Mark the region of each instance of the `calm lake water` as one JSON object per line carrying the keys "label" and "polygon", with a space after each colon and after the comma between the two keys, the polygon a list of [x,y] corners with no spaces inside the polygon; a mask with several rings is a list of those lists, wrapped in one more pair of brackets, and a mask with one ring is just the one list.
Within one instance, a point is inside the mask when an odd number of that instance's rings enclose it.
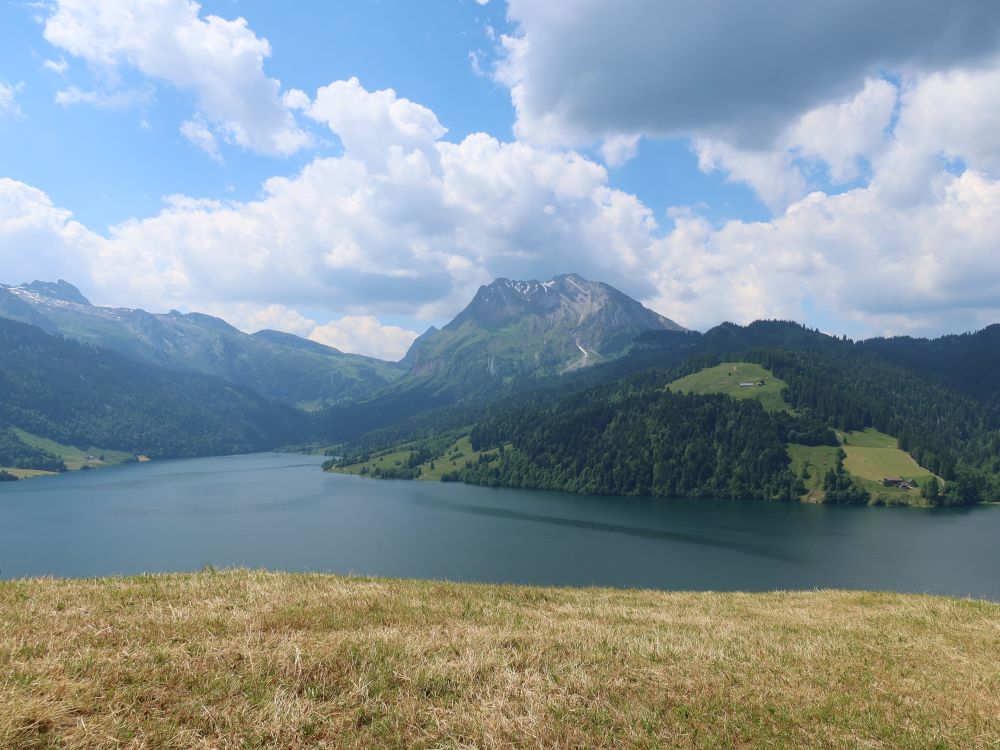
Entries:
{"label": "calm lake water", "polygon": [[197,570],[206,564],[476,581],[715,590],[764,590],[838,587],[963,595],[1000,600],[1000,506],[938,511],[768,503],[584,497],[548,492],[480,488],[432,482],[379,481],[320,472],[319,459],[297,455],[261,454],[130,465],[0,485],[0,576],[85,576]]}

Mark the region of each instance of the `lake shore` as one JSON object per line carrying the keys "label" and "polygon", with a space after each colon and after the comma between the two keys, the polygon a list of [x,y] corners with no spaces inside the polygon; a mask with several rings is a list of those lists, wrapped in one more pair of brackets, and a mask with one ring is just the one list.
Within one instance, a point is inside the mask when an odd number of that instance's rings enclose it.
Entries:
{"label": "lake shore", "polygon": [[756,594],[672,593],[633,590],[546,588],[237,571],[79,580],[31,579],[0,582],[0,746],[5,747],[442,747],[757,747],[986,747],[1000,735],[1000,665],[1000,604],[933,596],[827,591]]}

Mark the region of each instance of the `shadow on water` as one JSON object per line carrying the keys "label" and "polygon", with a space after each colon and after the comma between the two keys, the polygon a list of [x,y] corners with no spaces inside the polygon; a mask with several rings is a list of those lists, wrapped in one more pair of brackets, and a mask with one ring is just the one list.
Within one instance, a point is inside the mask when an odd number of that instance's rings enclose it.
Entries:
{"label": "shadow on water", "polygon": [[[328,499],[324,494],[312,494],[274,500],[268,500],[257,502],[242,502],[237,505],[213,505],[203,502],[199,504],[183,503],[172,506],[164,506],[148,507],[144,506],[122,507],[109,511],[112,515],[123,517],[150,518],[156,517],[171,518],[179,517],[204,518],[231,516],[244,516],[248,514],[267,513],[279,513],[298,508],[316,507]],[[214,490],[226,489],[229,485],[209,486],[198,492],[192,490],[190,494],[201,498],[210,497]]]}
{"label": "shadow on water", "polygon": [[687,533],[589,520],[531,513],[502,508],[453,502],[439,499],[418,498],[415,502],[421,506],[468,514],[595,531],[618,534],[639,538],[673,541],[730,550],[786,562],[797,562],[798,558],[766,547]]}
{"label": "shadow on water", "polygon": [[[171,459],[142,464],[133,462],[102,467],[98,469],[84,472],[76,471],[57,475],[40,477],[3,488],[21,494],[32,493],[76,493],[91,485],[99,485],[102,490],[115,492],[141,489],[145,491],[152,487],[199,482],[206,476],[217,476],[230,473],[236,475],[235,481],[245,482],[250,474],[294,473],[316,469],[318,460],[303,461],[301,455],[295,455],[296,461],[271,465],[246,465],[250,456],[237,455],[205,459]],[[219,465],[202,468],[191,468],[191,462],[219,461]],[[269,457],[282,454],[263,454]]]}
{"label": "shadow on water", "polygon": [[320,471],[321,457],[280,454],[256,455],[132,464],[0,486],[0,565],[4,576],[51,575],[83,576],[198,569],[207,559],[218,565],[553,585],[601,585],[710,590],[757,590],[816,588],[852,588],[952,594],[1000,600],[1000,508],[925,510],[805,505],[756,501],[602,497],[529,490],[486,488],[447,483],[377,481]]}

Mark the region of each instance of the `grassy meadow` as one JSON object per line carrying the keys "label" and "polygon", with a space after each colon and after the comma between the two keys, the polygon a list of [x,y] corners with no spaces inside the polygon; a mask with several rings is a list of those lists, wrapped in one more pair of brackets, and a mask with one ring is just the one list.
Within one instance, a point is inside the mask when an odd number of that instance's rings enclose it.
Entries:
{"label": "grassy meadow", "polygon": [[1000,604],[938,597],[832,591],[757,594],[539,588],[238,571],[88,580],[20,580],[0,583],[0,747],[12,750],[43,748],[735,748],[996,748],[1000,730]]}
{"label": "grassy meadow", "polygon": [[0,469],[15,476],[19,479],[30,479],[45,476],[55,475],[57,472],[46,471],[30,469],[24,469],[13,467],[6,467],[0,466]]}
{"label": "grassy meadow", "polygon": [[897,439],[870,428],[862,432],[850,432],[840,436],[846,453],[845,466],[853,475],[878,482],[885,477],[903,477],[909,479],[931,478],[931,472],[919,466],[913,458],[899,448]]}
{"label": "grassy meadow", "polygon": [[[124,452],[92,447],[85,451],[73,446],[65,445],[52,440],[34,435],[17,428],[12,428],[22,442],[33,447],[46,451],[61,458],[68,470],[78,470],[84,468],[97,468],[123,462],[132,459],[132,454]],[[27,479],[54,474],[55,472],[26,469],[12,468],[0,466],[0,468],[16,476],[20,479]]]}
{"label": "grassy meadow", "polygon": [[[741,362],[727,362],[713,367],[707,368],[679,379],[669,385],[670,390],[680,393],[707,394],[723,393],[737,399],[757,398],[768,411],[791,411],[791,407],[783,400],[782,392],[786,386],[785,382],[775,376],[768,370],[757,364]],[[746,382],[755,383],[764,380],[764,385],[741,388],[739,383]]]}
{"label": "grassy meadow", "polygon": [[[886,477],[901,477],[915,481],[920,487],[934,476],[914,461],[912,457],[900,449],[896,438],[870,428],[861,432],[837,433],[846,454],[844,466],[858,484],[869,492],[873,503],[915,505],[927,505],[919,489],[910,490],[883,486],[880,481]],[[669,388],[676,392],[701,394],[724,393],[734,398],[756,398],[770,411],[793,411],[781,398],[785,383],[763,367],[754,363],[728,362],[693,373],[670,384]],[[793,473],[803,477],[807,492],[803,500],[820,503],[824,498],[823,481],[828,470],[836,466],[837,447],[789,444],[788,449]],[[740,388],[740,382],[756,382],[764,380],[764,386]]]}
{"label": "grassy meadow", "polygon": [[[440,480],[443,475],[461,470],[469,460],[475,464],[479,460],[481,452],[473,450],[469,436],[463,435],[457,439],[440,455],[419,465],[419,480]],[[417,448],[417,444],[404,444],[385,451],[375,453],[368,460],[341,467],[334,467],[331,471],[360,475],[373,475],[376,469],[388,469],[405,467],[411,452]]]}
{"label": "grassy meadow", "polygon": [[[910,490],[882,486],[881,479],[888,477],[900,477],[914,481],[920,487],[935,475],[921,466],[908,454],[898,448],[898,440],[894,437],[870,428],[863,431],[843,433],[838,434],[846,454],[844,465],[859,484],[871,493],[873,502],[889,504],[927,505],[919,489]],[[945,483],[939,478],[940,487]]]}
{"label": "grassy meadow", "polygon": [[790,444],[788,448],[791,464],[790,468],[795,475],[802,478],[807,489],[807,493],[804,499],[810,502],[820,502],[824,496],[824,479],[828,471],[836,468],[837,454],[840,447],[828,446],[809,446],[798,444]]}

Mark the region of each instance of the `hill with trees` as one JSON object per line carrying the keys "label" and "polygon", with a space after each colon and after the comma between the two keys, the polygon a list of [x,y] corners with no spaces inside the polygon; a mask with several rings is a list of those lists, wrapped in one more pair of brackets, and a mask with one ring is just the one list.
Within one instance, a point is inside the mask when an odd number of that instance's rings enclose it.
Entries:
{"label": "hill with trees", "polygon": [[25,444],[10,428],[15,426],[29,433],[83,448],[95,445],[158,458],[227,454],[269,449],[308,437],[312,425],[307,414],[216,378],[192,373],[182,373],[133,361],[115,353],[51,335],[35,327],[0,319],[0,466],[53,470],[58,468],[44,452]]}
{"label": "hill with trees", "polygon": [[[502,486],[533,487],[595,493],[787,498],[805,496],[812,486],[829,502],[879,502],[892,493],[873,493],[871,480],[851,475],[838,446],[851,434],[870,429],[882,433],[913,459],[924,484],[898,501],[931,504],[967,504],[1000,497],[1000,411],[992,384],[998,382],[990,355],[974,356],[980,347],[989,347],[995,330],[925,342],[896,338],[859,343],[819,333],[790,322],[762,321],[744,327],[726,323],[703,334],[667,331],[640,335],[629,353],[616,361],[548,380],[530,390],[510,391],[473,411],[443,409],[378,430],[339,448],[341,467],[349,467],[360,454],[370,455],[406,444],[418,455],[431,436],[468,434],[479,459],[445,478]],[[769,373],[782,389],[760,388],[767,398],[737,399],[710,391],[671,393],[671,383],[714,383],[724,362],[741,361]],[[832,450],[822,477],[810,476],[810,466],[795,466],[804,449],[822,446]],[[911,355],[920,347],[937,353],[930,358]],[[947,371],[939,365],[942,358],[962,365]]]}

